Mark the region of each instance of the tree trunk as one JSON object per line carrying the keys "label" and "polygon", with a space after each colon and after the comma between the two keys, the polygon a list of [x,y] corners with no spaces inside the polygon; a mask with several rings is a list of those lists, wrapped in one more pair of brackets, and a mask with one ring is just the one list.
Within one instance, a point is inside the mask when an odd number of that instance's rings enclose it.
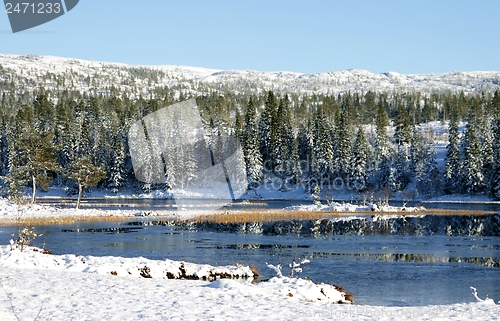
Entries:
{"label": "tree trunk", "polygon": [[77,207],[75,208],[79,209],[80,208],[80,204],[82,193],[82,191],[83,187],[81,183],[78,183],[79,195],[78,193]]}
{"label": "tree trunk", "polygon": [[32,203],[35,204],[36,202],[36,191],[37,193],[36,184],[36,176],[32,176],[33,189],[32,198]]}

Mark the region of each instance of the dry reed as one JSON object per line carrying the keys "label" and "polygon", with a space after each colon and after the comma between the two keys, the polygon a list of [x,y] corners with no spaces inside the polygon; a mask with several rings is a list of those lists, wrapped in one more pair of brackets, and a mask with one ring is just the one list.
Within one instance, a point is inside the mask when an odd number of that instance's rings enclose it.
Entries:
{"label": "dry reed", "polygon": [[440,209],[429,209],[425,211],[414,212],[402,211],[395,212],[369,211],[342,212],[336,211],[309,211],[248,209],[244,210],[236,210],[198,215],[188,218],[177,217],[173,218],[166,216],[147,216],[143,217],[131,216],[116,216],[112,215],[90,216],[82,216],[40,217],[6,218],[0,219],[0,226],[26,226],[55,225],[72,224],[78,222],[94,222],[144,220],[153,220],[161,222],[165,222],[174,220],[178,221],[199,222],[211,222],[220,224],[257,223],[296,220],[313,220],[337,217],[360,216],[359,217],[377,215],[381,216],[400,215],[419,215],[424,214],[428,215],[451,216],[466,216],[470,215],[477,216],[491,214],[494,212],[482,210],[462,210]]}
{"label": "dry reed", "polygon": [[313,220],[330,218],[335,217],[360,216],[368,216],[377,215],[381,216],[402,215],[419,215],[424,214],[428,215],[451,216],[455,215],[464,216],[470,215],[479,216],[490,214],[494,212],[479,210],[448,210],[444,209],[413,212],[403,211],[392,212],[372,211],[338,212],[340,211],[293,211],[283,210],[265,211],[257,210],[248,210],[234,211],[216,214],[205,214],[196,216],[189,219],[190,222],[211,222],[221,224],[226,224],[268,222],[296,220]]}

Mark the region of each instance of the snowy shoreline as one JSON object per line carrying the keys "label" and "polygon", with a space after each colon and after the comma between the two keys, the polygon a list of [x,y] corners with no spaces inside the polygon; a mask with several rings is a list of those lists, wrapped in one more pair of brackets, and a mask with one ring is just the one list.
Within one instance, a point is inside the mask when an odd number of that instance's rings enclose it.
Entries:
{"label": "snowy shoreline", "polygon": [[[142,276],[137,268],[146,262],[144,258],[95,257],[70,255],[50,255],[28,248],[23,252],[10,250],[9,246],[0,246],[0,277],[2,290],[0,294],[0,313],[3,321],[35,319],[68,320],[134,320],[187,319],[191,320],[212,319],[239,320],[280,320],[303,319],[387,320],[498,320],[500,306],[489,300],[480,299],[475,290],[470,294],[477,302],[446,305],[414,306],[403,307],[330,304],[344,299],[342,294],[329,285],[315,284],[308,280],[284,277],[276,277],[267,282],[252,284],[230,279],[220,279],[213,282],[171,279],[162,276],[149,278]],[[134,271],[133,275],[129,273],[113,275],[113,271],[126,266]],[[165,262],[148,260],[147,264],[153,266]]]}
{"label": "snowy shoreline", "polygon": [[[325,204],[303,204],[287,206],[279,208],[266,208],[266,201],[256,200],[257,203],[244,200],[234,204],[243,208],[239,209],[223,208],[216,210],[209,210],[199,206],[177,209],[165,209],[150,207],[141,207],[141,204],[133,204],[122,209],[116,204],[107,204],[119,208],[107,209],[105,204],[100,208],[85,208],[61,207],[54,204],[16,204],[4,198],[0,198],[0,225],[35,225],[70,224],[79,221],[114,221],[138,219],[185,220],[221,215],[221,217],[228,214],[241,215],[258,213],[269,219],[285,216],[289,213],[319,214],[335,213],[335,216],[344,214],[370,215],[374,213],[381,215],[446,215],[454,214],[459,215],[464,215],[470,212],[458,211],[450,209],[427,209],[423,206],[396,206],[373,203],[366,203],[359,205],[348,202],[329,202]],[[456,201],[452,204],[499,204],[477,200],[464,203]],[[476,210],[473,215],[487,214],[492,211]],[[451,204],[450,200],[443,200],[443,202]],[[97,202],[96,207],[101,205]]]}

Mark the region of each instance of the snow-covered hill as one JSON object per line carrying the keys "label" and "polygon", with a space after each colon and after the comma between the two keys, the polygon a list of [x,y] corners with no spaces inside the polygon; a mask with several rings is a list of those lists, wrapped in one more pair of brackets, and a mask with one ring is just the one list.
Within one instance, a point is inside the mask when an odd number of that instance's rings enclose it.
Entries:
{"label": "snow-covered hill", "polygon": [[43,87],[58,90],[75,89],[84,92],[107,92],[113,87],[121,92],[126,91],[135,96],[140,94],[148,95],[156,88],[164,86],[188,93],[207,92],[207,89],[228,90],[236,93],[243,92],[260,93],[272,89],[276,92],[301,94],[314,93],[336,94],[348,91],[360,93],[370,91],[382,92],[403,91],[412,92],[417,91],[425,93],[449,91],[456,92],[462,91],[467,92],[493,91],[500,88],[500,71],[472,72],[454,72],[438,74],[401,74],[394,72],[375,74],[368,71],[358,69],[312,74],[306,74],[291,72],[263,72],[248,70],[220,70],[192,67],[167,65],[153,66],[141,66],[107,62],[103,62],[48,56],[0,54],[0,90],[36,89]]}

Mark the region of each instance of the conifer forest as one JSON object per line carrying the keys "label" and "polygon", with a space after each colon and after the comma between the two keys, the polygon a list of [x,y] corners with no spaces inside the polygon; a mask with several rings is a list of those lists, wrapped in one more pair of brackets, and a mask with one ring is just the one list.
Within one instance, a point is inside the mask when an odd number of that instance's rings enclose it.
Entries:
{"label": "conifer forest", "polygon": [[[119,193],[124,189],[131,189],[137,193],[180,188],[196,177],[197,163],[166,170],[176,177],[167,184],[147,184],[136,181],[131,165],[127,134],[130,125],[151,113],[177,102],[192,98],[196,99],[209,140],[221,135],[237,137],[243,149],[249,191],[256,191],[267,183],[285,193],[300,186],[315,198],[327,190],[362,198],[377,195],[389,197],[398,193],[406,199],[422,199],[451,194],[485,195],[500,200],[500,90],[495,86],[473,91],[442,89],[421,91],[399,89],[389,90],[348,90],[336,93],[312,90],[308,92],[279,87],[269,89],[257,82],[233,85],[195,83],[177,79],[179,85],[160,85],[158,71],[138,68],[128,72],[149,85],[142,91],[132,86],[124,89],[94,75],[83,78],[63,76],[50,73],[40,74],[35,82],[0,65],[0,182],[2,195],[12,197],[28,192],[35,202],[37,193],[55,186],[65,187],[68,195],[76,195],[80,190],[105,189]],[[432,126],[424,124],[438,124],[447,129],[447,146],[440,165]],[[72,82],[85,82],[88,88],[82,91]],[[134,79],[122,78],[121,83],[135,83]],[[44,86],[48,81],[56,86]]]}

